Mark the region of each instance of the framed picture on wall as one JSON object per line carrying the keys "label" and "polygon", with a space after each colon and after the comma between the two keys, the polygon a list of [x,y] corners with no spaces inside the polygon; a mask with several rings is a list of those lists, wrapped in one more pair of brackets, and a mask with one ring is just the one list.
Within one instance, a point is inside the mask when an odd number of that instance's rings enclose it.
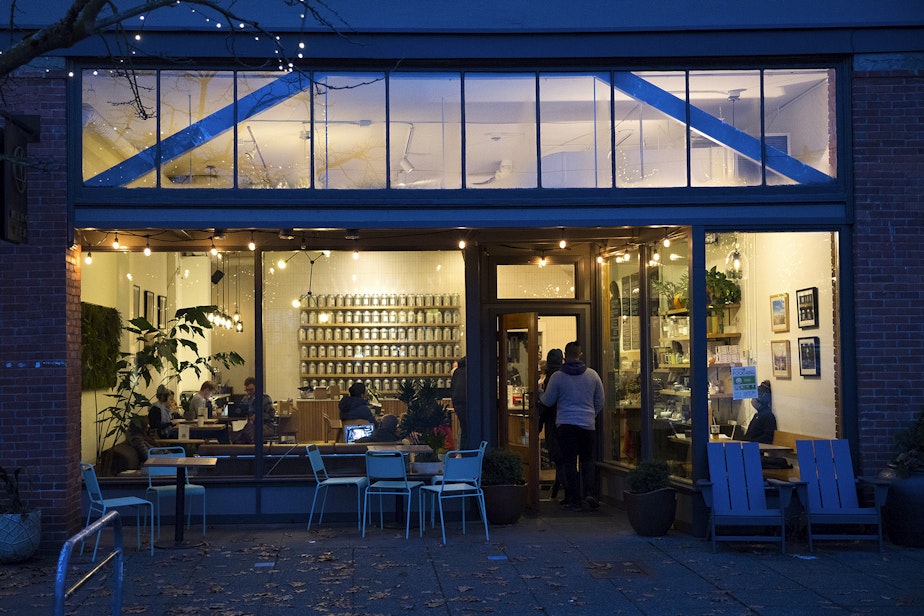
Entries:
{"label": "framed picture on wall", "polygon": [[789,340],[775,340],[771,342],[772,371],[775,378],[782,379],[791,379],[791,349]]}
{"label": "framed picture on wall", "polygon": [[799,329],[805,329],[818,327],[818,291],[817,287],[809,287],[811,288],[801,289],[796,291],[798,322]]}
{"label": "framed picture on wall", "polygon": [[131,318],[133,319],[141,316],[141,288],[137,285],[133,285],[132,305],[132,309]]}
{"label": "framed picture on wall", "polygon": [[147,321],[153,325],[156,323],[156,311],[155,296],[153,292],[149,291],[144,291],[144,316]]}
{"label": "framed picture on wall", "polygon": [[771,328],[773,332],[778,333],[786,332],[790,331],[789,318],[788,293],[782,293],[770,296],[771,306]]}
{"label": "framed picture on wall", "polygon": [[157,321],[156,325],[158,328],[162,328],[166,327],[166,315],[167,297],[158,294],[157,299]]}
{"label": "framed picture on wall", "polygon": [[799,349],[800,376],[820,376],[820,341],[819,337],[804,337],[798,339]]}

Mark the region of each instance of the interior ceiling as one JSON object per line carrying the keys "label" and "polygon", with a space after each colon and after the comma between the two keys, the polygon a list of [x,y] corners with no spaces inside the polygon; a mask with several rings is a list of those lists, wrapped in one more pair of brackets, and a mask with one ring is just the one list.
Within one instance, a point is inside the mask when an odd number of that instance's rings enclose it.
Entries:
{"label": "interior ceiling", "polygon": [[[508,248],[511,253],[527,250],[557,250],[559,242],[563,237],[571,247],[578,245],[593,245],[595,250],[620,249],[627,245],[653,243],[677,232],[679,228],[657,227],[648,228],[628,227],[554,228],[449,229],[273,229],[235,230],[213,229],[125,230],[86,229],[78,231],[77,242],[85,249],[99,252],[120,251],[142,251],[147,244],[154,251],[206,252],[214,245],[220,252],[247,251],[252,236],[255,244],[263,251],[326,250],[338,251],[415,250],[457,250],[459,241],[464,240],[471,245],[489,246],[498,255]],[[120,248],[114,249],[113,244],[117,234]]]}

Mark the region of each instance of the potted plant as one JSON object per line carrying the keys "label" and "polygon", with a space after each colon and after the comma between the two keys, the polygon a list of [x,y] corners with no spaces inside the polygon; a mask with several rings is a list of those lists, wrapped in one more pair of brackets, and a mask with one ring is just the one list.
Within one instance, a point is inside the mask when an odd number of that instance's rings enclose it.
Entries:
{"label": "potted plant", "polygon": [[523,460],[519,453],[501,449],[493,449],[484,455],[482,469],[482,486],[485,496],[485,507],[488,521],[496,525],[516,523],[525,509],[526,497],[526,483],[523,477]]}
{"label": "potted plant", "polygon": [[113,400],[111,405],[99,411],[97,421],[97,444],[98,468],[102,474],[109,474],[103,449],[106,443],[117,445],[123,441],[130,443],[139,435],[144,433],[148,423],[147,412],[150,406],[149,389],[157,379],[164,381],[179,380],[181,374],[189,370],[198,377],[204,372],[211,373],[217,364],[226,368],[244,363],[243,358],[236,352],[217,353],[206,356],[199,355],[199,342],[212,327],[206,315],[216,307],[210,305],[178,309],[168,328],[161,330],[142,317],[132,319],[123,329],[131,335],[140,348],[136,353],[122,353],[115,365],[116,373],[115,391],[106,395]]}
{"label": "potted plant", "polygon": [[641,536],[664,536],[673,524],[676,508],[676,491],[670,487],[669,478],[670,473],[668,463],[658,460],[641,461],[626,477],[628,489],[623,494],[626,511],[632,528]]}
{"label": "potted plant", "polygon": [[400,423],[400,430],[417,444],[428,444],[433,452],[415,454],[411,469],[418,473],[439,474],[441,464],[439,455],[445,453],[448,428],[448,417],[445,406],[440,402],[440,394],[434,379],[411,379],[403,382],[399,391],[398,398],[407,405],[407,411],[403,416]]}
{"label": "potted plant", "polygon": [[924,530],[919,522],[924,518],[924,410],[922,410],[912,424],[897,436],[899,452],[890,465],[891,469],[886,475],[892,478],[884,510],[885,524],[889,538],[894,544],[917,547],[924,547]]}
{"label": "potted plant", "polygon": [[20,562],[30,558],[38,549],[41,537],[41,512],[28,507],[22,502],[20,493],[22,469],[16,469],[11,475],[0,465],[0,563],[4,564]]}
{"label": "potted plant", "polygon": [[682,310],[687,308],[689,295],[688,288],[688,275],[685,271],[678,281],[674,281],[657,279],[652,281],[652,285],[659,293],[667,298],[668,306],[668,310]]}

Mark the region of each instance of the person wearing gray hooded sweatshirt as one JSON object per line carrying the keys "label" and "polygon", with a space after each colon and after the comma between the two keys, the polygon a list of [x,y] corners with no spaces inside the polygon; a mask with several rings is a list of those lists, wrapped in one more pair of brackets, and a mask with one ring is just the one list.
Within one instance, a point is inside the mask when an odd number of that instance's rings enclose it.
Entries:
{"label": "person wearing gray hooded sweatshirt", "polygon": [[[571,510],[581,510],[582,502],[590,509],[599,508],[599,501],[595,493],[594,460],[593,455],[596,417],[604,409],[604,391],[602,382],[597,372],[587,367],[581,359],[582,353],[580,342],[574,341],[567,344],[564,349],[565,361],[560,370],[550,377],[540,398],[541,403],[547,406],[558,405],[556,422],[564,467],[566,493],[562,507]],[[580,474],[576,466],[580,460]],[[582,486],[584,495],[582,500],[581,494]]]}

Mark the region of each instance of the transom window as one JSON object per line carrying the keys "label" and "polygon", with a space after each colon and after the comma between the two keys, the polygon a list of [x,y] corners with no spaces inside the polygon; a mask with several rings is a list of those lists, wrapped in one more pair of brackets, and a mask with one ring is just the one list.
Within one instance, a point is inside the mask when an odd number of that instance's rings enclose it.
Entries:
{"label": "transom window", "polygon": [[837,177],[835,70],[830,68],[798,69],[486,73],[482,72],[290,72],[150,70],[130,73],[89,68],[82,72],[83,180],[86,187],[270,189],[491,189],[628,188],[801,185],[829,184]]}

